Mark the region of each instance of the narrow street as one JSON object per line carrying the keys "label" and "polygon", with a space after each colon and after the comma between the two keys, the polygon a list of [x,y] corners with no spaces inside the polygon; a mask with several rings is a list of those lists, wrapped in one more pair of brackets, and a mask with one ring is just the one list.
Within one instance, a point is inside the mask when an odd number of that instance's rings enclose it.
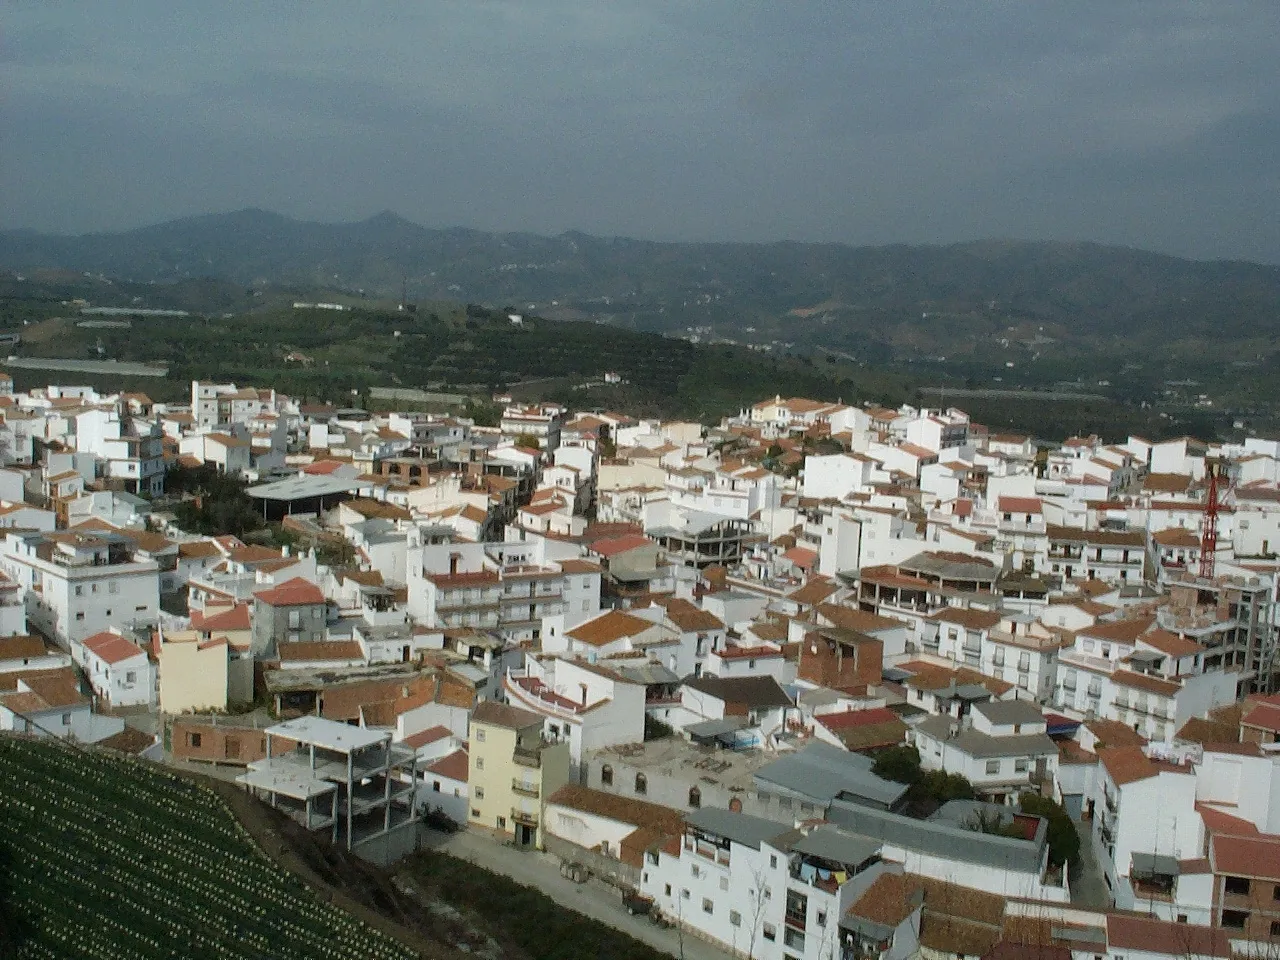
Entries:
{"label": "narrow street", "polygon": [[579,884],[562,877],[559,871],[559,861],[551,854],[517,851],[482,836],[464,831],[449,836],[423,828],[421,835],[423,845],[467,861],[492,872],[504,875],[524,885],[537,889],[562,905],[632,936],[656,949],[686,960],[732,960],[729,953],[687,933],[683,936],[683,955],[677,930],[659,928],[646,918],[630,916],[623,907],[617,890],[595,879]]}

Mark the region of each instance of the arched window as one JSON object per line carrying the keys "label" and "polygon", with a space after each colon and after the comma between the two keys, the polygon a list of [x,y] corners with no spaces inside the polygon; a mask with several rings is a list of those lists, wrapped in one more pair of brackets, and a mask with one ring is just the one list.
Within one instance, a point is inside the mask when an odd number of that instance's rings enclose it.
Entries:
{"label": "arched window", "polygon": [[736,813],[741,813],[743,808],[741,798],[735,797],[729,801],[729,811]]}
{"label": "arched window", "polygon": [[610,764],[604,764],[601,768],[600,774],[602,786],[612,786],[613,782],[613,771]]}
{"label": "arched window", "polygon": [[688,804],[690,807],[695,809],[700,808],[701,802],[701,794],[700,790],[696,785],[689,790],[688,797]]}
{"label": "arched window", "polygon": [[635,775],[634,788],[635,793],[643,795],[647,793],[647,779],[644,773],[638,773]]}

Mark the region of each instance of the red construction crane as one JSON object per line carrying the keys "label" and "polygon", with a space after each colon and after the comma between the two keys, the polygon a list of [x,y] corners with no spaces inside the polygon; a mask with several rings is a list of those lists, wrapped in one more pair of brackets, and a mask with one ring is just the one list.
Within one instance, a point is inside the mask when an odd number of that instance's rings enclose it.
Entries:
{"label": "red construction crane", "polygon": [[1204,513],[1202,522],[1199,576],[1203,579],[1212,579],[1215,575],[1219,509],[1231,493],[1233,485],[1228,482],[1224,474],[1222,460],[1209,460],[1206,464],[1206,472],[1209,483],[1206,496]]}

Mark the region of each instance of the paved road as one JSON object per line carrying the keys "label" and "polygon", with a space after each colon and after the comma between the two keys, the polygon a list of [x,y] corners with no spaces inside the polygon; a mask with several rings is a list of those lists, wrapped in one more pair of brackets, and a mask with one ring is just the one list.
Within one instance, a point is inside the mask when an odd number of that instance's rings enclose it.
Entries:
{"label": "paved road", "polygon": [[[485,837],[465,831],[447,836],[423,829],[423,838],[425,844],[541,891],[562,905],[628,934],[656,949],[677,957],[681,956],[680,938],[676,931],[657,927],[647,919],[630,916],[622,906],[619,891],[595,879],[579,885],[560,876],[558,859],[549,854],[516,851]],[[686,932],[683,938],[683,957],[687,960],[731,960],[730,954]]]}
{"label": "paved road", "polygon": [[1112,904],[1110,892],[1106,885],[1097,857],[1097,852],[1091,835],[1092,825],[1089,821],[1076,821],[1075,825],[1081,841],[1079,862],[1069,875],[1071,902],[1073,906],[1092,909],[1109,909]]}

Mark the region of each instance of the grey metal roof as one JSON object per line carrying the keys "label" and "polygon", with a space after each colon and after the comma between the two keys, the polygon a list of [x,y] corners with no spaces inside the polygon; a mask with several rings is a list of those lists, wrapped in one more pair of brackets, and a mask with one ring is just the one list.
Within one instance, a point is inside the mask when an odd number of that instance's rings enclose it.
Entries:
{"label": "grey metal roof", "polygon": [[1181,873],[1177,858],[1167,855],[1153,854],[1134,852],[1131,856],[1131,873],[1148,874],[1158,874],[1168,876],[1177,876]]}
{"label": "grey metal roof", "polygon": [[325,475],[304,475],[250,487],[244,491],[250,498],[282,501],[327,496],[356,490],[360,485],[359,480]]}
{"label": "grey metal roof", "polygon": [[725,717],[727,718],[699,722],[683,727],[684,731],[694,738],[711,738],[718,737],[747,728],[750,725],[746,717]]}
{"label": "grey metal roof", "polygon": [[1027,724],[1041,723],[1045,722],[1042,710],[1032,702],[1025,700],[1007,700],[1005,701],[991,701],[975,704],[972,708],[974,712],[979,712],[994,725]]}
{"label": "grey metal roof", "polygon": [[899,568],[906,571],[926,573],[946,579],[966,581],[970,580],[994,582],[1001,575],[1001,569],[990,563],[976,559],[964,561],[951,559],[927,552],[922,552],[900,563]]}
{"label": "grey metal roof", "polygon": [[978,832],[953,824],[935,820],[919,820],[843,799],[836,799],[827,811],[828,820],[854,833],[881,838],[889,845],[958,861],[1002,868],[1039,876],[1046,842],[1043,822],[1035,841],[1031,841]]}
{"label": "grey metal roof", "polygon": [[694,811],[685,817],[687,823],[706,832],[758,850],[762,842],[768,842],[792,830],[790,826],[775,821],[717,808],[707,808]]}
{"label": "grey metal roof", "polygon": [[786,754],[756,772],[755,777],[757,785],[766,790],[771,786],[784,789],[824,805],[843,795],[865,802],[892,806],[907,792],[906,785],[882,779],[871,772],[872,761],[868,757],[821,742],[814,742],[799,751]]}
{"label": "grey metal roof", "polygon": [[934,740],[943,742],[969,756],[982,759],[989,758],[1052,755],[1057,754],[1057,744],[1044,733],[993,736],[968,728],[962,730],[955,736],[950,736],[953,720],[943,716],[934,716],[916,725],[915,730]]}
{"label": "grey metal roof", "polygon": [[733,678],[725,678],[709,675],[685,678],[683,685],[725,702],[745,704],[749,709],[787,707],[793,706],[792,700],[772,676],[748,676]]}
{"label": "grey metal roof", "polygon": [[815,829],[791,846],[792,851],[819,857],[856,868],[879,854],[883,843],[873,838],[857,835],[829,826],[823,826]]}

